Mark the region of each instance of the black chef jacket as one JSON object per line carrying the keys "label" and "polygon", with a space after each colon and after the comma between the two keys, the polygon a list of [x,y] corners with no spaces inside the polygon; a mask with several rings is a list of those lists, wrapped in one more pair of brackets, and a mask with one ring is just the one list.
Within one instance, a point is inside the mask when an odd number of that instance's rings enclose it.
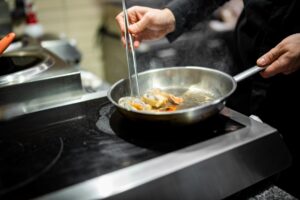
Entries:
{"label": "black chef jacket", "polygon": [[[284,139],[288,145],[295,159],[299,157],[296,149],[298,145],[297,135],[300,135],[299,126],[300,120],[299,116],[300,112],[300,100],[299,96],[300,88],[300,70],[290,75],[284,75],[280,74],[268,79],[264,79],[258,74],[242,82],[238,83],[238,88],[234,95],[231,96],[226,105],[247,115],[255,114],[262,118],[262,120],[276,128],[284,135]],[[288,36],[295,33],[300,33],[300,0],[244,0],[244,9],[238,21],[235,32],[235,60],[237,71],[240,72],[256,64],[256,60],[262,55],[274,47],[281,41]],[[183,32],[190,29],[197,23],[209,17],[216,8],[226,2],[226,0],[173,0],[167,7],[174,13],[176,20],[176,30],[167,36],[169,41],[173,41]]]}
{"label": "black chef jacket", "polygon": [[[244,0],[244,9],[237,24],[235,34],[235,62],[238,73],[256,64],[256,60],[262,55],[274,47],[287,36],[296,33],[300,33],[300,0]],[[272,78],[264,79],[257,75],[250,79],[251,81],[245,80],[244,83],[238,83],[239,94],[236,95],[241,98],[236,100],[232,98],[230,99],[235,103],[231,103],[232,107],[245,114],[257,114],[263,118],[267,119],[265,106],[272,110],[272,115],[274,115],[274,109],[281,107],[285,107],[284,103],[288,103],[289,106],[294,105],[293,110],[300,111],[294,108],[300,104],[296,96],[298,89],[300,79],[299,75],[299,71],[291,75],[278,75]],[[174,0],[166,6],[174,13],[176,20],[176,30],[167,36],[170,41],[174,41],[183,32],[192,28],[197,23],[205,19],[219,6],[225,3],[227,0]],[[264,101],[272,99],[271,103]],[[269,106],[275,104],[274,108]],[[271,124],[276,127],[276,124]]]}

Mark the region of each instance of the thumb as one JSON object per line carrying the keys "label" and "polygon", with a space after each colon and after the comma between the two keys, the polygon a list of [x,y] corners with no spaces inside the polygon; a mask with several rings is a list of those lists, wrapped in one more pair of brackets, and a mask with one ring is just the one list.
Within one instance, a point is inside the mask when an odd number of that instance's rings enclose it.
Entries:
{"label": "thumb", "polygon": [[262,67],[266,66],[270,64],[276,60],[283,52],[276,46],[276,47],[272,49],[268,52],[262,56],[257,60],[257,64]]}
{"label": "thumb", "polygon": [[146,29],[149,24],[149,20],[150,21],[148,17],[144,16],[146,17],[144,17],[139,21],[136,23],[130,25],[129,28],[129,32],[131,32],[133,34],[137,34],[142,32]]}

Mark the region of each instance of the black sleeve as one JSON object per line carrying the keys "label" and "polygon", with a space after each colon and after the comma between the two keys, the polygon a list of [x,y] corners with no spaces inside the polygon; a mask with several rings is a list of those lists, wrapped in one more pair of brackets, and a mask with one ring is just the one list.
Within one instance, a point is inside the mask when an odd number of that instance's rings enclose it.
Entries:
{"label": "black sleeve", "polygon": [[171,42],[173,41],[180,35],[185,31],[191,29],[194,25],[210,16],[215,9],[226,2],[228,0],[174,0],[165,7],[170,9],[174,15],[176,20],[176,30],[173,32],[167,35],[168,40]]}

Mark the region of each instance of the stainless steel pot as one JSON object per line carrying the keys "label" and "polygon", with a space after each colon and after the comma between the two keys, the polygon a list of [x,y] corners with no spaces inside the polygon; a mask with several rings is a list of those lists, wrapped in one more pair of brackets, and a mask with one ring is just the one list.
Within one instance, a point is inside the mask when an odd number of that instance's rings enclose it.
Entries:
{"label": "stainless steel pot", "polygon": [[41,49],[25,49],[21,50],[17,50],[5,53],[0,56],[0,62],[1,66],[0,73],[0,87],[15,84],[19,84],[29,80],[53,66],[55,62],[54,58],[47,53]]}
{"label": "stainless steel pot", "polygon": [[152,88],[159,88],[163,90],[175,90],[186,91],[190,90],[199,91],[203,91],[210,94],[214,97],[213,100],[208,103],[196,105],[190,108],[169,112],[149,112],[128,110],[118,104],[119,99],[126,96],[130,96],[130,85],[128,79],[123,79],[114,84],[108,92],[108,98],[126,118],[133,120],[138,120],[156,122],[169,122],[177,124],[190,124],[204,120],[220,112],[225,107],[225,101],[235,90],[238,82],[262,70],[262,68],[255,66],[233,77],[223,72],[216,70],[203,67],[196,67],[192,66],[190,67],[174,67],[151,70],[139,73],[139,77],[140,93],[142,94]]}

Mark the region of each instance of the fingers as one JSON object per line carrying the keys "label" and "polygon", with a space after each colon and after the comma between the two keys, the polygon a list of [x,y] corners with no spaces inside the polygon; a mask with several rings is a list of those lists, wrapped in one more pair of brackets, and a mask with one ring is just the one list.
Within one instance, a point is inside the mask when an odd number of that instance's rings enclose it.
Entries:
{"label": "fingers", "polygon": [[[121,41],[124,47],[126,47],[125,31],[125,29],[124,18],[123,13],[120,13],[116,18],[117,21],[121,30]],[[136,39],[135,39],[134,43],[134,47],[137,48],[139,47],[141,41]]]}
{"label": "fingers", "polygon": [[279,73],[283,73],[284,70],[283,69],[287,67],[288,63],[288,59],[284,55],[286,52],[283,44],[281,43],[279,44],[268,52],[262,56],[257,60],[257,65],[261,67],[266,67],[266,69],[260,73],[262,77],[267,78],[271,77]]}
{"label": "fingers", "polygon": [[123,47],[126,47],[126,40],[124,34],[122,32],[121,41],[123,45]]}
{"label": "fingers", "polygon": [[265,70],[260,73],[264,78],[268,78],[280,73],[289,73],[288,69],[290,64],[289,59],[288,59],[286,54],[284,54],[270,64]]}
{"label": "fingers", "polygon": [[271,64],[272,63],[283,53],[281,49],[277,45],[276,47],[272,49],[257,60],[257,65],[261,67],[264,67]]}
{"label": "fingers", "polygon": [[[132,7],[127,10],[128,14],[128,16],[129,22],[134,24],[140,20],[144,14],[150,10],[150,8],[138,6],[133,6],[135,7]],[[122,32],[126,31],[125,30],[124,17],[124,13],[122,12],[116,16],[116,21],[117,21]]]}
{"label": "fingers", "polygon": [[142,32],[146,29],[147,29],[148,24],[149,26],[150,19],[146,14],[141,20],[136,23],[133,24],[129,26],[129,32],[133,34],[138,34]]}
{"label": "fingers", "polygon": [[[134,47],[137,48],[139,47],[142,40],[140,38],[136,38],[139,37],[135,34],[142,32],[146,27],[146,25],[147,21],[143,20],[139,21],[142,17],[149,9],[150,8],[135,6],[127,10],[128,11],[129,21],[134,24],[129,26],[129,31],[134,39]],[[118,24],[121,31],[121,40],[124,47],[126,46],[125,33],[126,27],[125,29],[124,15],[123,11],[116,16],[116,20]]]}
{"label": "fingers", "polygon": [[267,67],[264,71],[260,72],[261,76],[264,78],[269,78],[281,72],[279,65],[278,60],[272,64],[272,66]]}
{"label": "fingers", "polygon": [[138,48],[140,45],[142,41],[138,38],[134,38],[134,48]]}
{"label": "fingers", "polygon": [[[133,44],[134,48],[138,48],[140,45],[142,41],[141,39],[134,37],[132,37],[134,41],[133,40]],[[123,47],[126,47],[126,40],[124,34],[122,34],[121,41],[123,45]]]}
{"label": "fingers", "polygon": [[116,16],[116,18],[115,18],[118,24],[121,31],[121,32],[125,32],[125,31],[124,16],[122,11],[121,13]]}

